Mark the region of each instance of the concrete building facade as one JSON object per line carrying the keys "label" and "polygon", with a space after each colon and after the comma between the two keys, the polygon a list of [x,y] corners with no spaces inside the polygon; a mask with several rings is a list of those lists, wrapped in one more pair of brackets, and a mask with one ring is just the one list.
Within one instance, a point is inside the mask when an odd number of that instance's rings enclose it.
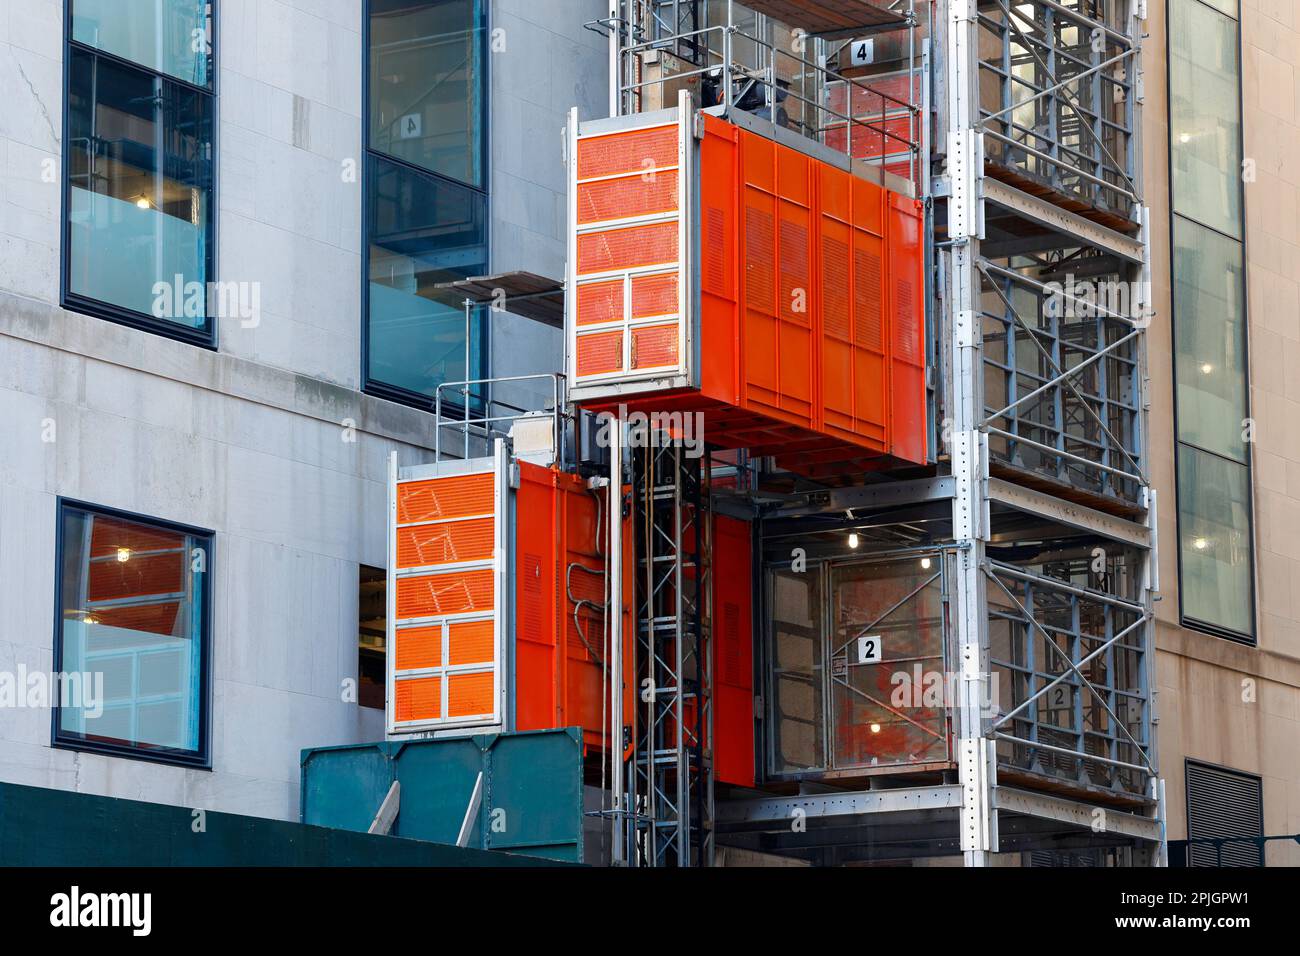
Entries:
{"label": "concrete building facade", "polygon": [[[0,713],[0,781],[284,819],[297,819],[299,750],[307,746],[383,739],[383,712],[344,699],[357,676],[358,567],[385,565],[385,480],[391,451],[403,465],[432,460],[433,418],[427,411],[373,397],[362,390],[361,328],[363,184],[363,153],[363,0],[222,0],[215,4],[217,275],[221,280],[259,284],[260,318],[220,320],[215,348],[204,348],[60,307],[60,273],[66,2],[25,0],[0,9],[0,166],[0,442],[0,671],[50,672],[52,663],[58,499],[63,498],[212,530],[211,769],[195,769],[51,746],[50,710],[15,706]],[[561,276],[564,258],[564,179],[560,132],[571,105],[603,110],[607,69],[604,43],[581,25],[603,14],[599,0],[495,0],[485,6],[492,40],[488,72],[491,265]],[[559,366],[559,338],[526,329],[498,329],[508,340],[495,374]]]}
{"label": "concrete building facade", "polygon": [[[1300,408],[1298,280],[1300,269],[1296,211],[1300,138],[1297,60],[1300,50],[1295,3],[1210,4],[1204,12],[1238,36],[1242,149],[1238,155],[1231,131],[1221,139],[1221,164],[1234,182],[1240,181],[1244,213],[1245,326],[1248,331],[1249,418],[1254,422],[1249,446],[1255,631],[1252,643],[1233,640],[1187,624],[1187,572],[1180,578],[1180,541],[1194,549],[1200,540],[1188,521],[1179,524],[1174,342],[1188,311],[1175,301],[1174,286],[1183,280],[1171,230],[1171,143],[1196,132],[1169,120],[1171,98],[1211,99],[1203,84],[1182,90],[1170,61],[1180,56],[1175,24],[1180,0],[1149,4],[1144,58],[1145,195],[1151,210],[1155,317],[1150,337],[1152,480],[1159,490],[1160,602],[1157,606],[1157,694],[1160,770],[1165,782],[1168,838],[1174,842],[1188,837],[1188,767],[1205,766],[1239,772],[1262,792],[1262,833],[1273,836],[1300,833],[1300,581]],[[1297,865],[1300,855],[1293,841],[1276,841],[1267,847],[1267,865]],[[1219,349],[1194,358],[1205,367],[1243,359]],[[1206,70],[1230,75],[1238,66],[1230,59],[1206,58]]]}

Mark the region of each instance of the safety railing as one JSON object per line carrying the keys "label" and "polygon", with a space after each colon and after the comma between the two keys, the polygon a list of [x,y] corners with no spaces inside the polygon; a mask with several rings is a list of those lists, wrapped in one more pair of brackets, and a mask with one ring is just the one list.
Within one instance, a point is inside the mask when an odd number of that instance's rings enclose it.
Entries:
{"label": "safety railing", "polygon": [[1042,282],[1014,270],[983,260],[980,265],[985,293],[982,313],[985,414],[982,429],[988,434],[991,460],[1039,474],[1078,490],[1135,503],[1146,481],[1141,450],[1141,329],[1131,314],[1131,286],[1116,280],[1089,280],[1086,288],[1115,291],[1083,298],[1070,275],[1065,282]]}
{"label": "safety railing", "polygon": [[[621,111],[627,115],[675,103],[675,89],[690,87],[697,105],[747,112],[862,161],[883,166],[917,186],[921,172],[921,71],[915,69],[910,28],[908,69],[900,85],[895,75],[876,85],[844,74],[802,54],[810,49],[822,51],[826,41],[793,34],[793,42],[802,48],[793,52],[730,22],[637,40],[620,46],[617,94]],[[661,62],[668,55],[678,62],[670,67]],[[661,58],[657,65],[646,63],[654,56]]]}
{"label": "safety railing", "polygon": [[1125,220],[1135,220],[1140,199],[1135,168],[1135,83],[1137,49],[1128,35],[1111,25],[1126,0],[1074,0],[1070,4],[1046,0],[1024,3],[998,0],[980,6],[980,106],[985,140],[983,153],[993,175],[1014,180],[1020,177]]}
{"label": "safety railing", "polygon": [[987,562],[990,662],[998,688],[998,715],[991,724],[1001,764],[1030,774],[1063,779],[1080,786],[1149,797],[1155,772],[1151,757],[1150,658],[1147,648],[1149,616],[1134,594],[1138,556],[1132,551],[1080,548],[1030,564]]}
{"label": "safety railing", "polygon": [[[560,373],[538,373],[529,375],[507,376],[443,383],[436,386],[433,405],[435,416],[435,461],[441,461],[444,448],[442,434],[444,430],[460,431],[461,440],[461,458],[471,458],[471,442],[477,440],[489,445],[494,437],[509,437],[510,426],[521,419],[545,414],[551,418],[557,461],[566,461],[566,441],[572,416],[565,405],[565,376]],[[493,397],[493,390],[503,386],[539,381],[549,382],[551,399],[549,406],[530,408]],[[444,403],[444,392],[450,390],[456,394],[457,401]],[[450,417],[444,418],[444,409],[452,412]]]}

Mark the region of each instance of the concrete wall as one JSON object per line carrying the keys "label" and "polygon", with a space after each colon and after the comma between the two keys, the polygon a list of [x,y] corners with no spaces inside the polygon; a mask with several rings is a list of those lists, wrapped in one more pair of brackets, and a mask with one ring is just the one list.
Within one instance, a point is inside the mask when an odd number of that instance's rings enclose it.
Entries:
{"label": "concrete wall", "polygon": [[[221,0],[219,5],[219,279],[260,283],[262,312],[257,328],[223,321],[217,353],[59,309],[60,179],[56,172],[60,154],[63,41],[61,0],[24,0],[0,11],[0,380],[0,670],[52,667],[56,497],[66,496],[215,530],[212,772],[50,748],[50,712],[0,709],[0,781],[281,818],[297,817],[299,749],[382,738],[382,713],[342,701],[342,681],[356,676],[357,564],[385,565],[385,463],[393,450],[405,465],[432,459],[432,416],[360,394],[361,185],[343,175],[345,163],[362,157],[362,0]],[[493,267],[563,274],[563,181],[558,132],[570,99],[604,99],[604,45],[580,25],[602,13],[599,0],[497,0],[491,21],[506,28],[506,49],[492,57]],[[515,369],[558,362],[558,339],[514,351]],[[56,440],[41,440],[52,420]]]}
{"label": "concrete wall", "polygon": [[[1248,648],[1179,626],[1169,277],[1170,251],[1165,3],[1150,4],[1144,55],[1146,98],[1144,122],[1146,197],[1151,208],[1153,273],[1157,314],[1150,333],[1152,477],[1160,493],[1161,601],[1157,606],[1157,679],[1161,775],[1166,779],[1168,832],[1172,840],[1186,837],[1185,761],[1190,758],[1262,776],[1266,833],[1300,833],[1300,371],[1300,234],[1296,212],[1300,185],[1300,71],[1300,25],[1295,4],[1286,0],[1242,0],[1244,157],[1254,160],[1258,178],[1245,186],[1251,400],[1257,440],[1253,447],[1258,648]],[[1268,863],[1300,865],[1300,847],[1270,848]]]}

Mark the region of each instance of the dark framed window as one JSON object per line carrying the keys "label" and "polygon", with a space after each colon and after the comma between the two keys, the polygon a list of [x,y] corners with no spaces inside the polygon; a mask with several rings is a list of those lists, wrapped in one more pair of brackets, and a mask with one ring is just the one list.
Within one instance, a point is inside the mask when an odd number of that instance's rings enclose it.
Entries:
{"label": "dark framed window", "polygon": [[1174,370],[1180,620],[1186,626],[1242,643],[1256,643],[1252,482],[1242,150],[1240,31],[1237,0],[1167,0],[1170,146],[1172,327]]}
{"label": "dark framed window", "polygon": [[466,320],[462,301],[439,286],[488,271],[488,245],[486,175],[486,3],[482,0],[367,0],[365,45],[367,49],[364,188],[363,381],[367,393],[429,409],[439,383],[484,378],[486,363],[486,323]]}
{"label": "dark framed window", "polygon": [[215,325],[208,294],[215,277],[215,85],[213,73],[213,2],[192,0],[66,0],[66,21],[62,302],[66,308],[211,347],[215,345]]}
{"label": "dark framed window", "polygon": [[68,686],[80,686],[82,691],[53,700],[53,743],[58,746],[187,765],[209,766],[211,588],[213,533],[62,499],[58,510],[54,668]]}
{"label": "dark framed window", "polygon": [[357,701],[360,706],[384,710],[386,697],[386,571],[361,564],[359,572],[358,615],[358,688]]}

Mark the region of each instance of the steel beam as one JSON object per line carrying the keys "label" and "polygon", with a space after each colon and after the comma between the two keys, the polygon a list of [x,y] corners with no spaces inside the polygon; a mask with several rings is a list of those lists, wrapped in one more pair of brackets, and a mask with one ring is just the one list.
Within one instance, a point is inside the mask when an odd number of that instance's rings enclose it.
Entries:
{"label": "steel beam", "polygon": [[1039,225],[1078,239],[1077,245],[1089,245],[1113,253],[1132,263],[1141,264],[1144,260],[1144,244],[1138,240],[994,179],[984,178],[982,194],[985,200]]}
{"label": "steel beam", "polygon": [[800,816],[811,819],[822,819],[931,810],[955,810],[961,807],[962,788],[956,784],[943,786],[889,789],[784,797],[774,797],[718,803],[716,811],[718,824],[730,827],[743,824],[787,827]]}
{"label": "steel beam", "polygon": [[1100,832],[1121,835],[1158,843],[1161,839],[1161,825],[1159,820],[1044,793],[999,786],[994,789],[993,799],[996,809],[1055,821],[1093,830],[1101,828]]}
{"label": "steel beam", "polygon": [[1067,527],[1103,536],[1140,548],[1151,548],[1151,531],[1147,525],[1121,518],[1001,479],[990,477],[986,483],[986,493],[989,501],[1001,504],[1027,514],[1044,518]]}

